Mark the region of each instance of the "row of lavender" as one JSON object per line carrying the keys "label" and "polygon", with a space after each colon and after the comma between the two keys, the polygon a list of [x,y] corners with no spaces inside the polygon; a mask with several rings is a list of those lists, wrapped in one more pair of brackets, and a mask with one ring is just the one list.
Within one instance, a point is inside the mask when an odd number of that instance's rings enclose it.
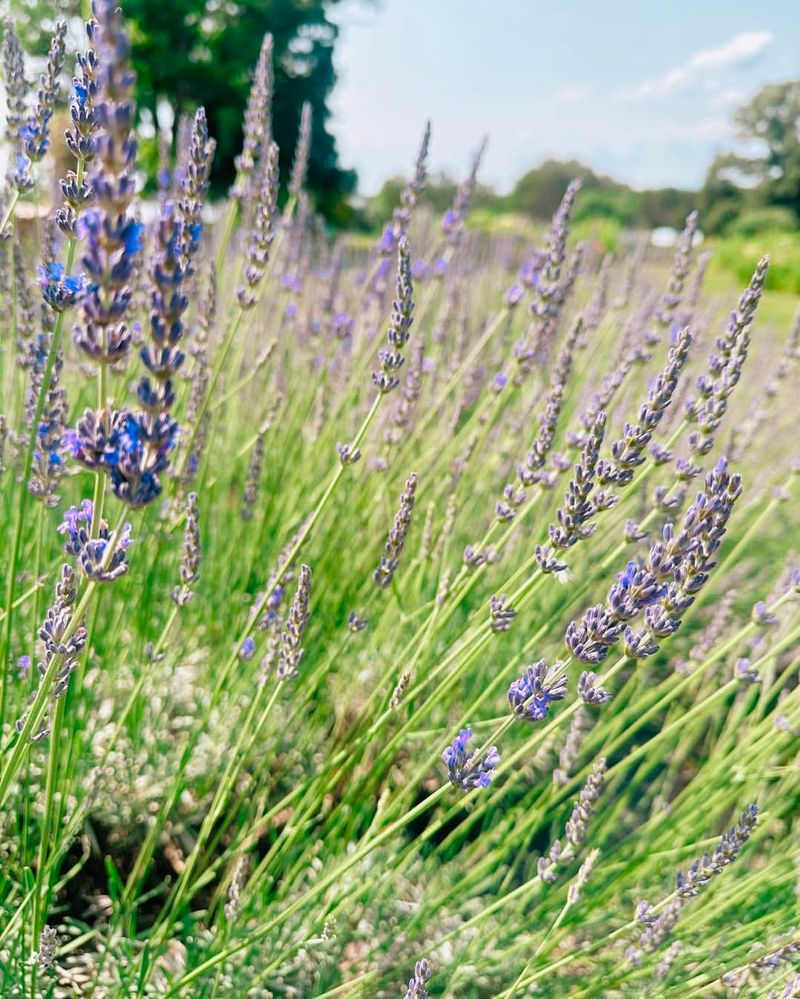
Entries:
{"label": "row of lavender", "polygon": [[247,106],[236,182],[223,206],[205,205],[214,147],[202,108],[178,129],[175,158],[160,175],[156,221],[147,225],[136,169],[135,88],[123,15],[113,0],[96,0],[72,81],[66,146],[75,162],[53,207],[41,203],[68,31],[58,25],[37,93],[11,23],[3,34],[9,168],[0,222],[2,556],[0,827],[0,971],[3,995],[428,996],[800,994],[791,966],[800,944],[796,927],[798,652],[793,383],[800,358],[800,324],[787,301],[765,294],[766,257],[740,295],[712,283],[711,255],[696,252],[697,216],[689,218],[670,265],[639,242],[611,256],[569,238],[578,185],[571,185],[538,248],[515,235],[484,237],[467,226],[484,144],[440,225],[420,208],[432,131],[426,126],[410,182],[376,246],[327,235],[304,188],[312,121],[305,107],[283,208],[271,128],[271,39],[265,38]]}

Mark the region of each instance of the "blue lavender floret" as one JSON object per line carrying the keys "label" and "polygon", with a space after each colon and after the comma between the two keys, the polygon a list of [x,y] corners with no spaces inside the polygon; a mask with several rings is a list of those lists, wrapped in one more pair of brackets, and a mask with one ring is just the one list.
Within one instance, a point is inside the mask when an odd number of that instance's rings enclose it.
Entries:
{"label": "blue lavender floret", "polygon": [[495,746],[489,747],[481,760],[474,760],[474,753],[467,752],[467,746],[473,735],[471,727],[461,730],[441,756],[448,769],[449,778],[451,783],[466,792],[478,787],[486,788],[490,785],[493,773],[500,761],[500,755]]}
{"label": "blue lavender floret", "polygon": [[64,266],[58,262],[51,262],[46,265],[42,264],[38,265],[39,282],[45,303],[55,311],[62,311],[76,304],[86,289],[86,281],[84,275],[67,275]]}
{"label": "blue lavender floret", "polygon": [[508,700],[513,712],[517,718],[533,722],[542,720],[548,715],[550,703],[565,698],[567,690],[567,681],[565,676],[558,676],[557,667],[550,671],[545,660],[541,660],[527,667],[525,673],[511,684],[508,691]]}
{"label": "blue lavender floret", "polygon": [[96,537],[91,537],[93,516],[93,502],[85,498],[78,507],[72,506],[65,513],[63,522],[58,528],[58,532],[67,536],[65,547],[66,552],[75,557],[85,575],[96,582],[109,582],[127,572],[127,550],[131,542],[131,525],[126,523],[114,541],[113,551],[109,554],[109,545],[112,540],[107,522],[101,519],[97,528]]}
{"label": "blue lavender floret", "polygon": [[107,421],[100,420],[94,411],[87,409],[74,430],[65,434],[64,443],[74,458],[89,469],[105,471],[109,475],[113,492],[117,498],[134,507],[139,507],[149,504],[162,492],[158,475],[169,466],[169,455],[176,445],[179,429],[176,420],[162,413],[151,422],[145,413],[135,413],[120,411],[110,414]]}

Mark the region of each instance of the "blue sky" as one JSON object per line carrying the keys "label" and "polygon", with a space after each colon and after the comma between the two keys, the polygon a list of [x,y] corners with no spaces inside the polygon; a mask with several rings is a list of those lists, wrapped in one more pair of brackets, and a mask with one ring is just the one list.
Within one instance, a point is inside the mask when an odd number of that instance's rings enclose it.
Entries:
{"label": "blue sky", "polygon": [[336,58],[339,80],[333,98],[333,124],[344,163],[359,170],[362,192],[373,193],[388,175],[409,172],[426,116],[433,120],[432,166],[461,176],[482,133],[491,137],[481,178],[505,191],[524,170],[547,157],[574,157],[635,186],[699,186],[712,155],[730,144],[732,110],[764,83],[800,76],[800,4],[795,0],[672,0],[668,3],[619,0],[383,0],[373,4],[349,0],[334,13],[342,32]]}

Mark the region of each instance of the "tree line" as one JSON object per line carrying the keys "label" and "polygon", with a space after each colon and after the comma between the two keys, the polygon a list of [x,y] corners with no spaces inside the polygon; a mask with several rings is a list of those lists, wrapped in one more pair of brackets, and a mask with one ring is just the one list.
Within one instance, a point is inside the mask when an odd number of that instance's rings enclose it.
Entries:
{"label": "tree line", "polygon": [[[330,121],[329,99],[336,81],[333,54],[339,30],[330,15],[338,0],[126,0],[123,7],[134,38],[132,56],[138,79],[141,115],[157,128],[164,105],[171,108],[176,120],[203,103],[217,146],[212,182],[216,194],[224,194],[234,177],[234,158],[240,150],[242,117],[262,37],[267,30],[274,36],[275,78],[272,129],[281,151],[281,175],[288,178],[303,102],[311,103],[313,116],[308,182],[318,209],[332,224],[375,228],[391,215],[406,179],[388,179],[379,194],[355,208],[356,172],[342,167]],[[473,204],[492,213],[513,213],[536,219],[548,218],[555,210],[569,180],[578,176],[584,184],[575,219],[606,219],[626,228],[679,227],[690,208],[700,207],[707,233],[746,235],[766,228],[794,231],[800,223],[800,79],[765,86],[735,113],[736,138],[734,148],[713,160],[701,191],[676,189],[637,190],[575,162],[548,161],[522,175],[507,195],[479,186]],[[12,11],[33,52],[45,53],[57,16],[77,20],[88,15],[88,0],[11,0]],[[423,198],[433,210],[444,211],[452,201],[459,178],[432,177]],[[145,141],[143,151],[155,177],[158,144]]]}

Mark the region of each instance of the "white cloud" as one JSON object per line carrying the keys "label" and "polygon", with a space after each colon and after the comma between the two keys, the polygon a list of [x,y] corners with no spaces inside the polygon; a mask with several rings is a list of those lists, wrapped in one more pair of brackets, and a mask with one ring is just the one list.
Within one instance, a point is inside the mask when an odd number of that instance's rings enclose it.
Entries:
{"label": "white cloud", "polygon": [[714,92],[710,99],[711,106],[717,108],[725,108],[741,104],[744,100],[746,96],[746,92],[740,88],[732,86]]}
{"label": "white cloud", "polygon": [[729,42],[717,48],[701,50],[692,56],[689,65],[697,69],[721,69],[739,65],[759,55],[772,41],[772,33],[768,31],[754,31],[752,32],[742,32],[733,37]]}
{"label": "white cloud", "polygon": [[703,73],[724,70],[747,62],[757,57],[770,43],[773,37],[771,32],[765,31],[740,32],[723,45],[697,51],[683,64],[668,71],[660,77],[643,81],[636,86],[623,91],[622,96],[634,100],[647,100],[663,98],[682,89]]}
{"label": "white cloud", "polygon": [[555,93],[551,99],[553,104],[562,105],[573,105],[581,103],[587,100],[591,95],[591,91],[589,87],[581,84],[567,86]]}

